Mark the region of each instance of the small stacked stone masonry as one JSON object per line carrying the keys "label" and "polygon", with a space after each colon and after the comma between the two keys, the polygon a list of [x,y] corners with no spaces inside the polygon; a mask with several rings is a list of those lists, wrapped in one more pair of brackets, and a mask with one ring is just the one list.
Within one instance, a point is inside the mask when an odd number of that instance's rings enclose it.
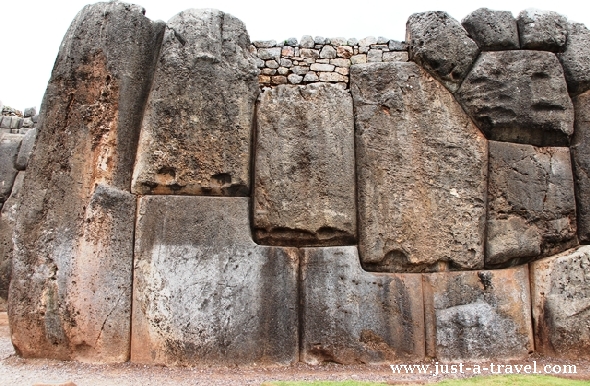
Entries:
{"label": "small stacked stone masonry", "polygon": [[259,81],[262,86],[270,86],[284,84],[307,84],[317,82],[326,82],[335,83],[344,88],[348,88],[350,65],[371,62],[408,61],[407,44],[382,37],[367,37],[361,40],[338,37],[334,38],[314,37],[305,34],[299,44],[295,38],[290,38],[281,43],[273,40],[265,41],[253,41],[249,51],[257,57],[256,64],[260,70]]}
{"label": "small stacked stone masonry", "polygon": [[516,18],[507,12],[478,9],[460,23],[442,11],[413,14],[406,25],[406,43],[371,38],[355,41],[304,37],[301,42],[250,42],[244,23],[218,10],[185,10],[165,23],[148,20],[140,6],[111,2],[86,6],[75,18],[62,43],[41,109],[39,135],[19,195],[13,232],[12,275],[8,301],[13,345],[20,356],[73,360],[178,365],[212,364],[387,363],[433,359],[446,361],[525,359],[531,352],[570,359],[590,358],[590,245],[590,206],[590,30],[552,12],[525,10]]}

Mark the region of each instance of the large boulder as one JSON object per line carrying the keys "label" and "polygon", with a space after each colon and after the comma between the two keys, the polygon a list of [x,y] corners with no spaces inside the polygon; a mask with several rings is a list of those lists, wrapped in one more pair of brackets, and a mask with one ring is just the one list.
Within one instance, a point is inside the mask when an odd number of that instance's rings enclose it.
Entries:
{"label": "large boulder", "polygon": [[579,248],[570,250],[558,255],[534,262],[531,266],[531,294],[532,298],[535,341],[535,349],[545,355],[579,360],[583,358],[590,359],[590,331],[589,327],[590,315],[590,246],[580,246]]}
{"label": "large boulder", "polygon": [[172,365],[219,364],[245,365],[255,363],[271,363],[290,364],[298,361],[298,249],[260,246],[253,242],[250,235],[248,198],[195,197],[177,196],[145,196],[140,199],[136,235],[131,353],[132,362]]}
{"label": "large boulder", "polygon": [[356,65],[351,67],[351,91],[354,99],[357,170],[359,249],[363,267],[369,270],[396,272],[418,272],[450,269],[475,269],[484,267],[484,253],[485,207],[487,179],[487,141],[448,91],[415,63],[388,62]]}
{"label": "large boulder", "polygon": [[31,157],[24,181],[22,199],[14,233],[13,277],[9,295],[9,315],[12,328],[12,339],[16,352],[25,357],[41,357],[71,360],[118,362],[129,359],[131,286],[133,258],[133,234],[136,199],[129,191],[142,114],[150,87],[158,49],[164,30],[164,23],[151,21],[145,17],[143,8],[119,2],[108,2],[86,6],[75,18],[63,40],[42,105],[36,151]]}
{"label": "large boulder", "polygon": [[502,267],[525,263],[541,256],[549,256],[577,245],[576,228],[576,213],[573,180],[569,149],[556,147],[538,148],[528,145],[489,141],[489,152],[488,219],[486,247],[486,267]]}
{"label": "large boulder", "polygon": [[16,218],[19,208],[21,194],[23,181],[25,174],[24,172],[19,172],[14,181],[10,197],[5,202],[0,213],[0,311],[6,311],[8,297],[8,293],[12,270],[13,239],[12,239]]}
{"label": "large boulder", "polygon": [[483,52],[456,94],[457,98],[488,139],[530,144],[538,146],[568,146],[569,137],[573,132],[573,121],[574,115],[572,103],[569,97],[561,66],[554,53],[535,51],[504,51],[500,52]]}
{"label": "large boulder", "polygon": [[438,11],[436,12],[430,11],[411,15],[407,21],[406,30],[406,41],[409,45],[410,59],[421,65],[452,92],[456,91],[469,71],[479,52],[478,46],[468,35],[459,22],[452,18],[445,12]]}
{"label": "large boulder", "polygon": [[516,20],[509,11],[497,11],[486,8],[479,8],[464,18],[461,23],[470,36],[478,45],[482,51],[489,51],[519,49],[520,45]]}
{"label": "large boulder", "polygon": [[356,246],[344,247],[310,248],[302,249],[301,276],[301,360],[306,363],[315,364],[326,362],[333,362],[345,364],[364,363],[390,363],[396,361],[424,361],[425,350],[424,333],[424,314],[422,288],[422,278],[420,274],[377,274],[364,271],[360,265]]}
{"label": "large boulder", "polygon": [[567,18],[555,12],[535,9],[526,9],[520,13],[517,20],[520,37],[520,44],[522,49],[533,50],[540,50],[556,52],[562,52],[565,48],[568,37],[567,24]]}
{"label": "large boulder", "polygon": [[499,358],[505,360],[526,358],[534,350],[532,331],[528,265],[506,270],[459,272],[443,272],[431,274],[424,274],[424,294],[427,356],[436,358],[443,361],[491,360]]}
{"label": "large boulder", "polygon": [[566,51],[557,55],[562,65],[567,83],[568,90],[572,94],[578,94],[590,90],[590,31],[584,24],[578,23],[567,23],[568,33]]}
{"label": "large boulder", "polygon": [[261,244],[305,246],[320,246],[354,244],[356,236],[356,202],[354,166],[354,125],[352,100],[350,93],[334,85],[322,83],[305,86],[279,86],[265,91],[261,96],[258,108],[257,120],[254,203],[253,222],[256,241]]}
{"label": "large boulder", "polygon": [[36,139],[37,129],[33,128],[26,133],[22,139],[21,145],[17,156],[15,162],[15,168],[20,171],[25,170],[28,164],[29,159],[33,151]]}
{"label": "large boulder", "polygon": [[0,134],[0,209],[6,200],[7,200],[11,193],[14,181],[18,172],[15,165],[23,137],[23,135],[17,134],[4,134]]}
{"label": "large boulder", "polygon": [[216,10],[206,9],[202,10],[190,9],[175,15],[168,23],[143,121],[141,135],[131,191],[140,194],[169,194],[247,196],[250,192],[250,152],[255,101],[259,92],[257,77],[258,71],[254,59],[249,53],[249,38],[244,24],[235,17]]}
{"label": "large boulder", "polygon": [[575,109],[575,128],[570,147],[575,181],[575,190],[576,198],[578,227],[577,229],[580,242],[586,243],[590,241],[590,157],[587,156],[590,154],[590,90],[584,93],[572,98]]}

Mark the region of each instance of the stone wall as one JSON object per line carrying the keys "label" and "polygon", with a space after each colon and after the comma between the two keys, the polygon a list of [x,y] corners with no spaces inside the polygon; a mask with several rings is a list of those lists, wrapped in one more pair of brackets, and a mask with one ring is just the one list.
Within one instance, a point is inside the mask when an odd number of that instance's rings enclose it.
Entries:
{"label": "stone wall", "polygon": [[588,273],[590,226],[590,186],[586,147],[590,147],[590,61],[589,30],[552,12],[524,11],[515,19],[510,13],[478,9],[460,23],[442,11],[414,14],[408,19],[406,43],[370,38],[359,41],[319,37],[250,43],[244,23],[217,10],[186,10],[165,23],[149,21],[141,7],[113,1],[87,6],[77,15],[63,41],[41,109],[38,140],[13,208],[12,278],[8,299],[13,344],[19,355],[96,362],[134,362],[172,365],[197,364],[385,363],[436,358],[441,361],[524,358],[532,352],[572,358],[590,357],[590,280]]}

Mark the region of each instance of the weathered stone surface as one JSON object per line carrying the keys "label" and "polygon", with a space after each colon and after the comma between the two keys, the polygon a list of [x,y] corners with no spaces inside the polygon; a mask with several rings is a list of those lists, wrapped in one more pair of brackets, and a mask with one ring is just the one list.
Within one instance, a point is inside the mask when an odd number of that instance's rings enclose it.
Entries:
{"label": "weathered stone surface", "polygon": [[261,244],[304,246],[321,246],[350,244],[355,242],[356,226],[354,163],[354,125],[352,99],[349,93],[329,84],[311,84],[306,86],[283,86],[268,90],[262,94],[258,110],[257,123],[253,227],[256,241]]}
{"label": "weathered stone surface", "polygon": [[406,27],[406,40],[409,45],[410,59],[421,65],[443,84],[452,92],[456,91],[469,71],[479,52],[477,44],[471,40],[459,22],[450,17],[446,12],[426,12],[413,14],[408,19]]}
{"label": "weathered stone surface", "polygon": [[258,246],[251,240],[247,198],[194,197],[172,196],[148,196],[140,199],[136,236],[131,361],[144,363],[179,364],[210,364],[293,363],[298,360],[298,315],[297,292],[298,258],[296,249]]}
{"label": "weathered stone surface", "polygon": [[584,24],[578,23],[568,23],[568,33],[566,51],[557,55],[563,67],[564,72],[568,87],[568,91],[572,94],[578,94],[586,91],[590,89],[590,31]]}
{"label": "weathered stone surface", "polygon": [[422,279],[420,274],[378,274],[366,272],[361,268],[356,246],[344,247],[310,248],[302,249],[301,275],[302,333],[301,361],[313,364],[324,362],[333,362],[346,364],[361,363],[389,363],[402,360],[418,361],[424,359],[425,350],[424,331],[424,314],[422,290]]}
{"label": "weathered stone surface", "polygon": [[159,46],[165,25],[145,18],[141,7],[118,2],[87,5],[77,16],[65,36],[42,104],[36,152],[31,157],[24,182],[22,199],[14,234],[13,278],[9,295],[9,315],[12,328],[12,340],[17,353],[23,356],[94,361],[127,361],[129,354],[129,332],[135,198],[128,192],[141,121]]}
{"label": "weathered stone surface", "polygon": [[12,237],[18,209],[20,202],[20,197],[22,190],[22,184],[25,174],[23,171],[16,176],[14,181],[11,194],[2,207],[0,215],[0,311],[5,312],[7,303],[9,286],[11,278],[12,266],[13,242]]}
{"label": "weathered stone surface", "polygon": [[577,231],[580,242],[590,242],[590,157],[587,156],[590,154],[590,90],[573,98],[575,114],[575,128],[570,147],[572,158],[572,163],[574,174],[576,206],[577,210]]}
{"label": "weathered stone surface", "polygon": [[31,117],[37,114],[36,109],[36,107],[31,107],[29,108],[25,108],[24,110],[23,117],[28,118],[26,117]]}
{"label": "weathered stone surface", "polygon": [[567,146],[573,130],[574,113],[572,103],[569,97],[562,69],[555,55],[549,52],[531,51],[502,51],[500,52],[483,52],[456,94],[459,101],[486,135],[488,139],[530,144],[538,146]]}
{"label": "weathered stone surface", "polygon": [[15,167],[15,163],[19,152],[23,135],[17,134],[0,134],[0,209],[2,205],[10,195],[14,180],[18,172]]}
{"label": "weathered stone surface", "polygon": [[314,39],[309,35],[303,35],[300,42],[300,47],[303,48],[314,48]]}
{"label": "weathered stone surface", "polygon": [[424,274],[424,296],[426,335],[426,355],[445,361],[487,360],[500,358],[504,360],[526,358],[533,350],[533,344],[528,266],[504,270],[460,272],[444,272],[432,274]]}
{"label": "weathered stone surface", "polygon": [[567,18],[553,11],[546,11],[535,9],[526,9],[520,13],[517,20],[520,37],[520,45],[522,49],[537,50],[542,50],[556,52],[560,52],[565,49],[568,32],[567,29]]}
{"label": "weathered stone surface", "polygon": [[[248,53],[249,39],[244,24],[232,16],[216,10],[200,10],[190,9],[173,17],[168,24],[143,122],[132,186],[132,191],[140,194],[174,194],[244,196],[249,194],[250,141],[254,104],[259,92],[255,62]],[[279,56],[282,48],[276,47]]]}
{"label": "weathered stone surface", "polygon": [[569,149],[556,147],[538,148],[528,145],[489,141],[488,225],[488,232],[486,242],[486,267],[499,267],[525,263],[540,256],[547,256],[560,252],[577,245],[576,228],[576,213],[572,172]]}
{"label": "weathered stone surface", "polygon": [[535,340],[535,349],[545,355],[555,356],[577,360],[584,358],[590,358],[590,330],[588,325],[590,318],[590,246],[580,246],[579,248],[570,250],[558,255],[534,262],[531,266],[531,290]]}
{"label": "weathered stone surface", "polygon": [[17,170],[25,170],[28,164],[29,159],[33,151],[36,139],[37,131],[36,127],[28,131],[24,136],[22,140],[18,154],[15,161],[14,165]]}
{"label": "weathered stone surface", "polygon": [[483,259],[487,173],[487,141],[448,91],[417,65],[410,62],[386,62],[351,66],[351,91],[354,98],[357,169],[359,249],[363,265],[368,270],[407,272],[434,271],[441,269],[474,269],[483,267]]}
{"label": "weathered stone surface", "polygon": [[462,21],[462,25],[470,36],[478,45],[481,50],[486,51],[502,50],[519,49],[520,45],[517,25],[516,21],[511,12],[507,11],[497,11],[486,8],[480,8],[467,16]]}
{"label": "weathered stone surface", "polygon": [[405,51],[395,51],[391,52],[384,52],[383,55],[383,60],[384,62],[395,61],[401,61],[405,62],[408,61],[409,57],[407,52]]}
{"label": "weathered stone surface", "polygon": [[327,45],[323,47],[320,52],[320,58],[323,58],[332,59],[337,57],[337,52],[335,48],[330,45]]}

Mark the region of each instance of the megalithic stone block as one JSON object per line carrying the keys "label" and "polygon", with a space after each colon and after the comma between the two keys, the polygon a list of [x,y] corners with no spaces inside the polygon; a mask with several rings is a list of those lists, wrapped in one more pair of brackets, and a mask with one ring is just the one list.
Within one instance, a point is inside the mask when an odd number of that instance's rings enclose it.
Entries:
{"label": "megalithic stone block", "polygon": [[355,65],[351,67],[351,91],[354,100],[357,174],[359,250],[363,267],[369,270],[395,272],[420,272],[444,269],[474,269],[483,267],[485,218],[487,179],[487,141],[448,91],[415,63],[388,62]]}
{"label": "megalithic stone block", "polygon": [[568,32],[566,48],[565,52],[557,54],[558,57],[563,67],[564,73],[567,83],[569,93],[575,95],[590,90],[590,31],[583,23],[568,23],[567,28]]}
{"label": "megalithic stone block", "polygon": [[279,363],[290,364],[298,361],[298,249],[257,246],[250,237],[248,198],[195,197],[179,196],[144,196],[140,201],[137,223],[135,257],[131,360],[135,362],[171,365]]}
{"label": "megalithic stone block", "polygon": [[542,256],[549,256],[577,245],[578,241],[576,234],[576,213],[570,153],[568,148],[552,147],[539,148],[528,145],[490,141],[489,146],[490,156],[489,161],[488,212],[486,246],[486,267],[495,268],[511,266],[528,262]]}
{"label": "megalithic stone block", "polygon": [[445,361],[487,360],[499,358],[505,360],[526,358],[534,349],[533,343],[528,265],[504,270],[457,272],[445,272],[424,274],[424,297],[426,332],[426,355]]}
{"label": "megalithic stone block", "polygon": [[145,18],[143,8],[119,2],[108,2],[86,6],[75,18],[63,40],[42,105],[36,149],[29,162],[23,188],[22,201],[16,223],[14,236],[13,277],[9,293],[9,313],[14,348],[22,356],[98,362],[118,362],[128,360],[134,219],[136,200],[129,192],[142,115],[149,90],[157,56],[165,25]]}
{"label": "megalithic stone block", "polygon": [[589,91],[572,98],[575,109],[575,127],[570,148],[574,176],[576,205],[577,211],[577,228],[579,240],[584,243],[590,242],[590,157],[587,156],[590,154],[590,91]]}
{"label": "megalithic stone block", "polygon": [[17,214],[19,209],[22,190],[22,186],[25,173],[21,171],[16,177],[13,184],[10,197],[6,200],[2,207],[0,214],[0,310],[6,311],[9,286],[12,274],[13,232]]}
{"label": "megalithic stone block", "polygon": [[334,85],[325,83],[305,86],[280,86],[267,90],[262,94],[257,116],[254,206],[253,213],[255,237],[258,243],[271,245],[320,246],[354,244],[356,237],[356,202],[354,164],[354,126],[352,100],[350,93]]}
{"label": "megalithic stone block", "polygon": [[182,12],[172,18],[168,23],[143,123],[132,188],[134,193],[149,194],[248,196],[250,192],[250,158],[251,136],[255,102],[259,92],[257,77],[258,71],[254,58],[249,53],[249,38],[244,24],[233,16],[211,9],[199,10],[191,9]]}
{"label": "megalithic stone block", "polygon": [[386,274],[366,272],[360,266],[357,248],[353,246],[341,247],[311,248],[302,248],[301,277],[301,302],[302,308],[301,323],[301,361],[312,364],[331,362],[346,364],[363,363],[390,363],[394,361],[423,361],[425,352],[422,278],[420,274]]}
{"label": "megalithic stone block", "polygon": [[460,23],[445,12],[439,11],[431,11],[412,14],[406,24],[406,40],[409,45],[410,59],[421,65],[452,92],[456,91],[467,74],[479,53],[479,49],[477,45],[469,36]]}
{"label": "megalithic stone block", "polygon": [[573,130],[574,113],[572,103],[568,93],[563,70],[555,54],[548,52],[521,50],[496,52],[483,52],[476,61],[470,73],[465,79],[456,94],[459,101],[488,139],[499,141],[514,142],[539,146],[567,146]]}
{"label": "megalithic stone block", "polygon": [[14,181],[18,172],[15,166],[15,164],[21,145],[23,135],[17,134],[0,134],[0,208],[10,195]]}
{"label": "megalithic stone block", "polygon": [[531,294],[532,298],[535,340],[535,349],[543,355],[554,356],[576,360],[590,357],[590,246],[580,246],[557,255],[531,263]]}

